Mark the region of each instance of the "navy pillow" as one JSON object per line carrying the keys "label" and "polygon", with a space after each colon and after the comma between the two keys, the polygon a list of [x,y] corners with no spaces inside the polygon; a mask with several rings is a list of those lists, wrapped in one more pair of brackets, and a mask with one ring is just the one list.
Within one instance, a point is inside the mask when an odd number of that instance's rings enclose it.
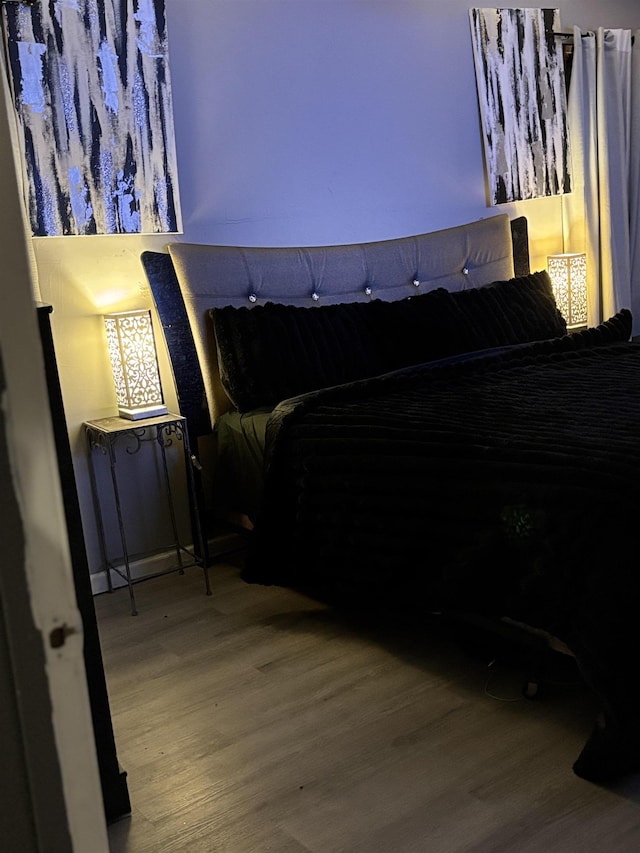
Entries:
{"label": "navy pillow", "polygon": [[558,337],[567,334],[566,321],[557,307],[550,278],[546,271],[538,271],[531,274],[462,291],[452,294],[461,316],[462,331],[468,350],[522,343]]}
{"label": "navy pillow", "polygon": [[465,332],[464,316],[455,302],[456,294],[442,288],[427,293],[388,303],[380,303],[379,315],[380,339],[387,370],[393,370],[461,353],[469,349],[468,336]]}
{"label": "navy pillow", "polygon": [[451,292],[441,288],[428,293],[393,302],[376,301],[305,307],[269,303],[251,308],[230,306],[210,309],[215,335],[221,381],[231,401],[240,412],[275,405],[282,400],[308,392],[373,376],[400,368],[466,352],[563,336],[567,333],[566,323],[556,306],[548,273],[540,272],[459,292]]}
{"label": "navy pillow", "polygon": [[451,292],[442,288],[392,303],[383,303],[384,321],[381,325],[385,351],[384,359],[391,370],[463,353],[559,337],[567,334],[566,322],[557,307],[550,279],[546,270],[461,291]]}
{"label": "navy pillow", "polygon": [[227,394],[239,411],[244,412],[260,407],[271,406],[286,398],[319,389],[375,375],[386,370],[380,343],[375,301],[308,307],[293,306],[271,303],[251,307],[227,307],[210,309],[215,335],[221,380]]}

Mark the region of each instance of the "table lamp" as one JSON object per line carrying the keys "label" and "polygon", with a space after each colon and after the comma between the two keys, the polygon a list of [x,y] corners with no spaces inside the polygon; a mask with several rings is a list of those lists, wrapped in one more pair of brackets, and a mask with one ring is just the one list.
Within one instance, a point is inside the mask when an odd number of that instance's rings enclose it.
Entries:
{"label": "table lamp", "polygon": [[562,253],[548,256],[547,261],[547,268],[552,284],[554,294],[558,308],[566,320],[568,329],[587,325],[587,265],[585,253]]}
{"label": "table lamp", "polygon": [[104,316],[107,339],[120,417],[132,420],[153,417],[167,413],[160,380],[156,348],[150,311],[144,309],[109,314]]}

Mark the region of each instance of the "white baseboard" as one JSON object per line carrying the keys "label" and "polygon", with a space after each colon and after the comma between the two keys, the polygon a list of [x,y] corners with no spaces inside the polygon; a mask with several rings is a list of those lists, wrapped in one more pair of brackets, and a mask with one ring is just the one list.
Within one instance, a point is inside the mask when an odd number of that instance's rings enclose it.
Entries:
{"label": "white baseboard", "polygon": [[[176,551],[173,549],[130,560],[130,574],[133,581],[159,573],[165,572],[177,566]],[[90,574],[92,594],[96,595],[109,591],[106,568],[98,572]],[[118,588],[126,585],[126,580],[116,572],[111,570],[111,580],[112,588]],[[185,564],[191,562],[188,554],[183,554],[183,560]],[[116,568],[124,574],[124,564],[115,564]]]}
{"label": "white baseboard", "polygon": [[[177,567],[176,549],[168,549],[168,550],[130,559],[130,572],[132,580],[140,579],[170,570]],[[209,540],[209,549],[210,557],[214,560],[224,554],[244,549],[245,543],[236,533],[229,533]],[[109,589],[106,568],[90,575],[92,594],[96,595],[107,592]],[[111,578],[112,588],[126,587],[126,580],[115,571],[111,571]],[[191,563],[191,559],[188,553],[183,553],[183,560],[185,564]],[[115,564],[118,569],[124,574],[124,564]]]}

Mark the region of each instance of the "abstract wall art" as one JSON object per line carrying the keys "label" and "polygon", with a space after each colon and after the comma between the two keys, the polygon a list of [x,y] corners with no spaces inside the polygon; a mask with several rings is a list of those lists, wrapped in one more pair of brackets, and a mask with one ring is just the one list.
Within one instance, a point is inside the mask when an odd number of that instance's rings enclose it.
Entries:
{"label": "abstract wall art", "polygon": [[473,51],[487,176],[489,205],[571,192],[570,155],[567,122],[565,77],[561,42],[554,34],[560,32],[559,11],[554,9],[503,9],[471,8],[470,15]]}
{"label": "abstract wall art", "polygon": [[164,0],[52,0],[26,5],[19,3],[3,4],[5,48],[20,141],[25,199],[33,236],[153,233],[177,232],[181,229]]}

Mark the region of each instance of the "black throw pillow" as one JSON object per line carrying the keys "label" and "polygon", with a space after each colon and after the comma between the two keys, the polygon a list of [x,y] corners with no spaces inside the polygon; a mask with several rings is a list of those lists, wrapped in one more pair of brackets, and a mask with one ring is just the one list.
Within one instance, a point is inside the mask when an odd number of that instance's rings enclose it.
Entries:
{"label": "black throw pillow", "polygon": [[550,278],[546,271],[538,271],[531,274],[462,291],[452,294],[461,316],[462,330],[466,349],[476,349],[535,341],[564,336],[567,332],[566,321],[557,307]]}
{"label": "black throw pillow", "polygon": [[221,381],[233,404],[242,412],[275,404],[284,399],[321,388],[344,383],[375,375],[387,370],[378,338],[378,321],[374,302],[305,307],[268,303],[250,308],[242,307],[227,307],[210,309],[216,342]]}

